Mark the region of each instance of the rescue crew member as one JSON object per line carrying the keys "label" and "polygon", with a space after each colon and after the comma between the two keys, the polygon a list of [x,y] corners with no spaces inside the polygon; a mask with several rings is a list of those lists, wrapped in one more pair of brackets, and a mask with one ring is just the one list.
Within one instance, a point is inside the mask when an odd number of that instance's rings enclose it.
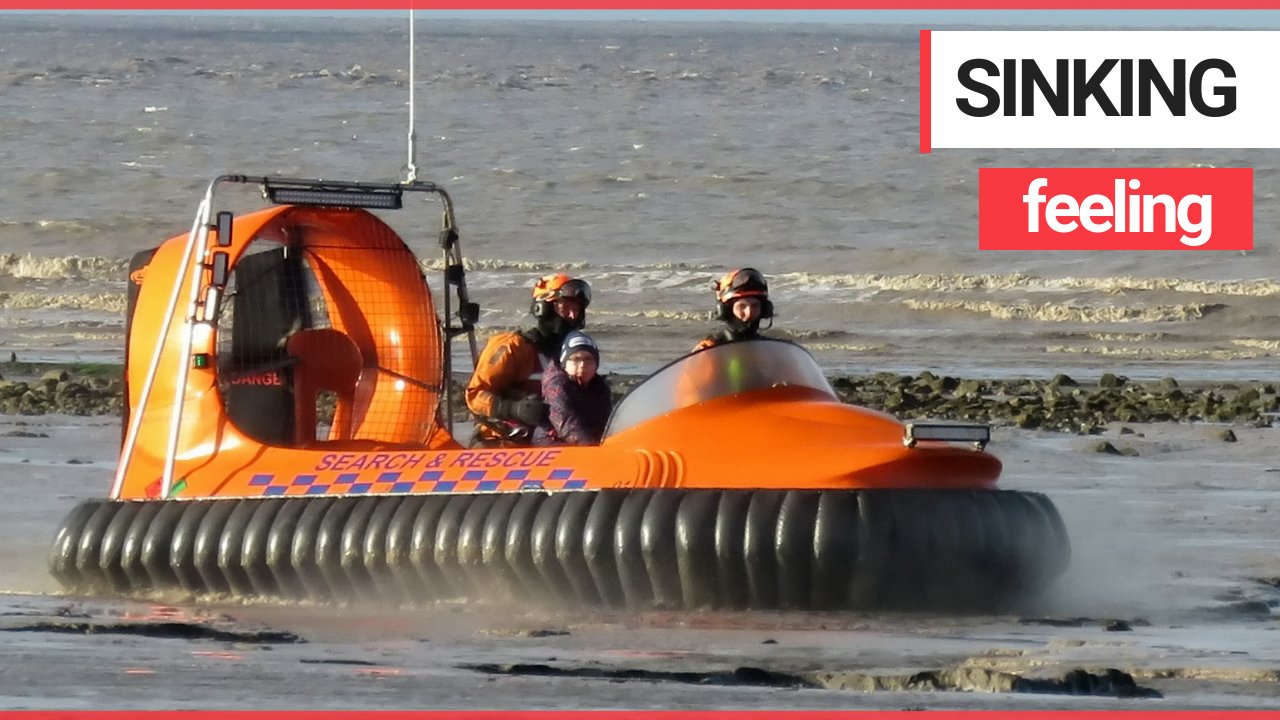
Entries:
{"label": "rescue crew member", "polygon": [[477,360],[476,368],[465,391],[466,404],[476,418],[475,442],[484,445],[525,445],[529,443],[533,429],[547,419],[547,407],[541,397],[541,372],[555,363],[566,335],[571,331],[584,327],[586,310],[591,300],[590,287],[585,281],[560,273],[541,277],[534,283],[530,311],[536,322],[534,328],[498,334],[487,343]]}
{"label": "rescue crew member", "polygon": [[716,306],[713,312],[714,319],[724,322],[726,327],[706,337],[694,347],[695,352],[724,343],[751,339],[758,336],[761,322],[767,319],[772,325],[773,305],[769,298],[767,282],[762,274],[754,268],[732,269],[713,284],[716,295]]}
{"label": "rescue crew member", "polygon": [[559,367],[551,367],[543,374],[542,395],[549,408],[549,422],[538,426],[534,433],[534,445],[564,444],[584,445],[600,443],[612,408],[612,393],[607,379],[598,373],[600,356],[598,346],[589,335],[576,330],[567,334],[561,350]]}

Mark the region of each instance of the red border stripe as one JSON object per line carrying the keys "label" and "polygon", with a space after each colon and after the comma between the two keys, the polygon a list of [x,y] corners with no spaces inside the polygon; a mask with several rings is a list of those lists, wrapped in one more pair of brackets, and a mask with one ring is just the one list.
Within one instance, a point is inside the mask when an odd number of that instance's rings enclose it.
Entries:
{"label": "red border stripe", "polygon": [[776,0],[637,0],[612,4],[605,0],[425,0],[374,0],[364,4],[349,0],[198,0],[187,2],[172,0],[108,0],[101,2],[66,0],[0,0],[0,9],[41,11],[74,9],[95,10],[394,10],[621,10],[634,11],[657,10],[964,10],[1269,10],[1280,9],[1280,0],[1225,0],[1218,2],[1203,0],[1044,0],[913,0],[804,0],[791,8]]}
{"label": "red border stripe", "polygon": [[[0,720],[362,720],[442,720],[449,716],[459,720],[843,720],[902,720],[902,711],[796,710],[751,710],[747,711],[709,710],[508,710],[375,710],[191,711],[119,710],[67,711],[63,710],[25,711],[0,710]],[[1268,710],[1195,711],[1179,710],[1097,710],[969,711],[943,710],[924,712],[928,720],[1276,720],[1280,711]],[[849,693],[855,696],[873,693]]]}
{"label": "red border stripe", "polygon": [[923,28],[920,32],[920,57],[919,61],[920,75],[920,132],[920,153],[925,154],[931,153],[931,31]]}
{"label": "red border stripe", "polygon": [[[741,711],[719,710],[569,710],[421,710],[217,711],[95,710],[67,711],[63,710],[25,711],[0,710],[0,720],[346,720],[441,720],[451,716],[461,720],[849,720],[902,720],[902,711],[796,710],[757,710]],[[929,720],[1276,720],[1280,711],[1268,710],[1195,711],[1103,710],[963,711],[927,711]]]}

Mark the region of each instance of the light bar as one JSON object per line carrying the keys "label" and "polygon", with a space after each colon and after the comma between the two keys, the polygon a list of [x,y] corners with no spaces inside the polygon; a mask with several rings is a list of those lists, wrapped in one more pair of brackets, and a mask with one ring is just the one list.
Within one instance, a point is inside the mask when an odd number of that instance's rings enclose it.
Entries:
{"label": "light bar", "polygon": [[401,192],[397,189],[358,190],[352,189],[295,188],[267,185],[265,191],[269,200],[275,204],[353,207],[379,209],[400,209],[402,205]]}
{"label": "light bar", "polygon": [[920,441],[964,442],[971,443],[979,450],[983,449],[990,439],[990,426],[975,424],[914,422],[906,424],[903,441],[906,447],[913,447]]}

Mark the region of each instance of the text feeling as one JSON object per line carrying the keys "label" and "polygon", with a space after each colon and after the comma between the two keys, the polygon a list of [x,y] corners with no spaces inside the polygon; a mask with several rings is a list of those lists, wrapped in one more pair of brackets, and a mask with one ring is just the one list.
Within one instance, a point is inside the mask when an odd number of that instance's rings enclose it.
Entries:
{"label": "text feeling", "polygon": [[1253,248],[1253,170],[1246,168],[984,168],[979,170],[979,248],[994,250],[1248,250]]}

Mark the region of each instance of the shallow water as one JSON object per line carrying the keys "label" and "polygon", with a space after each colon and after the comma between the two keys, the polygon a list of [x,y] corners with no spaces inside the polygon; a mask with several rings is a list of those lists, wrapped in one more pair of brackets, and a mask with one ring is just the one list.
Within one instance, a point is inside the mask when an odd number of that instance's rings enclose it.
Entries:
{"label": "shallow water", "polygon": [[[917,151],[917,28],[883,25],[576,23],[420,20],[417,98],[420,176],[443,183],[454,195],[485,333],[525,323],[529,284],[540,272],[568,268],[590,279],[596,290],[589,326],[603,341],[605,370],[649,370],[684,352],[709,330],[710,283],[727,267],[754,264],[769,275],[779,312],[774,333],[803,341],[833,371],[899,370],[1001,375],[1097,374],[1118,368],[1132,377],[1266,379],[1280,344],[1275,297],[1278,158],[1274,150]],[[131,254],[187,229],[204,186],[220,172],[388,181],[403,177],[408,125],[406,28],[400,19],[11,15],[0,28],[0,149],[9,172],[0,195],[0,346],[27,359],[120,359],[124,265]],[[1257,249],[1251,253],[981,252],[976,249],[976,170],[979,166],[1253,166]],[[435,266],[434,209],[387,218]]]}

